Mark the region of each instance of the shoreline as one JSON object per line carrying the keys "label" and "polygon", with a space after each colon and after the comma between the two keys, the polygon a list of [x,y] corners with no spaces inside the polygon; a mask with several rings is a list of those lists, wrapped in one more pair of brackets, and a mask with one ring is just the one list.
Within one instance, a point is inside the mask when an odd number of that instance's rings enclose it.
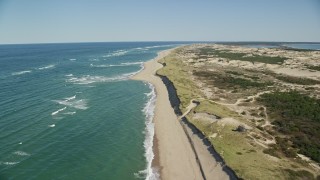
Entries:
{"label": "shoreline", "polygon": [[153,144],[154,158],[152,161],[152,169],[157,171],[160,176],[160,179],[213,179],[237,179],[235,175],[231,172],[226,170],[225,164],[215,157],[217,153],[213,153],[210,149],[211,144],[209,145],[196,133],[185,124],[185,121],[180,121],[178,117],[177,110],[172,104],[172,97],[174,96],[168,87],[168,83],[164,82],[162,78],[155,74],[157,70],[163,67],[163,65],[157,62],[171,53],[175,48],[159,52],[157,57],[144,63],[144,69],[135,75],[130,79],[138,80],[150,83],[154,86],[156,93],[156,105],[154,111],[154,135]]}
{"label": "shoreline", "polygon": [[130,79],[138,80],[150,83],[154,86],[157,97],[153,120],[155,125],[154,145],[153,147],[155,154],[155,158],[152,163],[153,167],[151,168],[159,170],[160,179],[203,179],[198,165],[196,161],[196,158],[180,123],[177,119],[177,117],[173,109],[170,104],[168,92],[166,87],[162,81],[161,78],[155,75],[156,71],[163,66],[157,61],[166,56],[176,48],[171,49],[159,52],[157,57],[149,61],[144,63],[144,69],[135,75]]}
{"label": "shoreline", "polygon": [[[179,119],[185,133],[188,139],[194,153],[196,157],[196,160],[202,173],[203,179],[239,179],[234,171],[226,164],[224,160],[221,156],[215,149],[213,145],[208,140],[198,128],[191,123],[189,121],[182,113],[179,107],[181,102],[178,96],[175,88],[172,82],[165,76],[157,74],[161,79],[166,86],[169,94],[169,98],[171,105]],[[198,106],[195,103],[194,106]]]}

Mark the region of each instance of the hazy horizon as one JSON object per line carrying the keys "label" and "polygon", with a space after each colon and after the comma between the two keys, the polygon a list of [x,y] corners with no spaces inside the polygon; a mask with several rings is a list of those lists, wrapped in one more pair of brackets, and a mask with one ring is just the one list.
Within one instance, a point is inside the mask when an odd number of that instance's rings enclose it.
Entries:
{"label": "hazy horizon", "polygon": [[294,43],[301,44],[305,43],[316,44],[320,44],[320,41],[154,41],[150,40],[152,41],[103,41],[97,42],[99,41],[94,41],[80,42],[82,41],[76,42],[41,42],[21,43],[0,43],[0,45],[26,45],[49,44],[75,44],[80,43],[78,44],[85,43],[149,43],[155,43],[160,42],[167,43],[165,42],[172,43],[170,42],[175,43],[250,43],[254,44],[273,43]]}
{"label": "hazy horizon", "polygon": [[200,3],[189,0],[183,2],[172,2],[167,0],[160,2],[151,2],[144,0],[137,2],[132,2],[128,0],[118,1],[108,1],[94,0],[89,2],[84,0],[66,2],[61,0],[54,1],[42,0],[29,1],[13,0],[0,0],[0,44],[31,44],[54,43],[101,42],[171,42],[201,42],[205,41],[212,42],[320,42],[320,3],[316,0],[301,1],[295,0],[287,2],[272,0],[266,2],[250,0],[242,1],[213,1],[205,0]]}

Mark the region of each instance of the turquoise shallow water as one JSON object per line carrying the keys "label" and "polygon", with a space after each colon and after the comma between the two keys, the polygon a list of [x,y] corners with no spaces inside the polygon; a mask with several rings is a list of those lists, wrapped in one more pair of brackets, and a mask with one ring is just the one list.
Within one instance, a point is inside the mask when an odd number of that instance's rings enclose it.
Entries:
{"label": "turquoise shallow water", "polygon": [[116,179],[145,179],[147,175],[143,172],[149,164],[145,156],[148,143],[146,145],[146,136],[150,135],[152,124],[146,124],[152,115],[150,109],[146,109],[146,102],[150,102],[147,108],[153,108],[149,99],[153,98],[149,85],[142,82],[129,80],[130,76],[141,69],[142,62],[154,58],[158,51],[174,47],[178,43],[151,42],[147,43],[96,43],[62,44],[16,45],[0,45],[0,52],[0,174],[0,179]]}

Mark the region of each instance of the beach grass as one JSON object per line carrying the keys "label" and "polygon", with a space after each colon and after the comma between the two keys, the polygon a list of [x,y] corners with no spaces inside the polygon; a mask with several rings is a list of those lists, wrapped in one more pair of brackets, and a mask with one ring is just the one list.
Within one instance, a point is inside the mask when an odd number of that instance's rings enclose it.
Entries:
{"label": "beach grass", "polygon": [[230,52],[232,51],[224,50],[220,50],[209,48],[199,48],[199,50],[198,55],[204,57],[204,56],[213,55],[222,58],[233,60],[248,61],[254,63],[254,62],[258,62],[270,64],[282,64],[287,58],[276,56],[270,56],[254,55],[248,56],[248,54],[244,53]]}
{"label": "beach grass", "polygon": [[[222,105],[216,103],[206,98],[195,81],[197,80],[191,78],[192,72],[194,72],[194,67],[184,63],[182,58],[178,55],[182,48],[177,49],[168,56],[158,61],[165,66],[156,72],[158,75],[166,76],[174,85],[181,103],[179,108],[184,111],[192,99],[196,99],[200,101],[200,105],[195,108],[192,112],[187,115],[188,121],[197,127],[211,143],[216,150],[223,158],[226,164],[234,170],[239,178],[248,179],[270,179],[270,177],[277,179],[289,179],[293,177],[298,178],[311,177],[312,174],[303,167],[300,162],[292,161],[282,156],[277,158],[265,153],[266,148],[258,145],[248,134],[247,132],[241,133],[233,130],[237,127],[236,126],[228,123],[222,125],[215,122],[209,122],[205,120],[197,119],[193,119],[193,113],[203,113],[212,114],[222,118],[233,118],[252,127],[251,132],[257,132],[262,130],[256,128],[252,122],[248,121],[237,113]],[[215,133],[219,134],[215,137],[211,135]]]}
{"label": "beach grass", "polygon": [[180,100],[181,101],[180,108],[183,111],[189,104],[192,99],[200,98],[204,95],[202,93],[194,83],[189,79],[190,75],[188,72],[190,69],[186,66],[181,66],[183,65],[181,61],[176,57],[174,53],[173,53],[158,61],[161,63],[165,63],[165,66],[157,71],[157,74],[165,76],[171,81],[173,82]]}
{"label": "beach grass", "polygon": [[311,66],[313,65],[308,65],[307,68],[312,70],[319,71],[320,71],[320,66],[315,66],[317,65]]}
{"label": "beach grass", "polygon": [[303,78],[290,76],[278,75],[273,76],[277,79],[285,82],[288,83],[303,85],[313,85],[320,84],[320,81],[318,81],[313,79]]}

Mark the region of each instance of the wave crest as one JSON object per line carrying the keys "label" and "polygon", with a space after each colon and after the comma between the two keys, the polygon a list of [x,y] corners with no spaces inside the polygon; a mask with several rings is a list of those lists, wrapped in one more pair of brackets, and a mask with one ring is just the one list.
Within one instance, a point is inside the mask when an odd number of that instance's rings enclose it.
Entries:
{"label": "wave crest", "polygon": [[117,76],[112,77],[98,76],[94,76],[86,75],[79,77],[73,77],[66,80],[66,82],[70,82],[76,84],[89,84],[101,82],[112,82],[128,80],[131,77],[141,71],[137,71],[139,72],[128,73]]}
{"label": "wave crest", "polygon": [[[63,105],[77,109],[85,110],[88,109],[87,105],[87,101],[84,99],[76,100],[72,99],[74,100],[54,100],[54,102],[56,102],[61,105]],[[62,109],[64,110],[67,107],[63,107],[65,108],[59,109],[62,111]],[[61,112],[59,110],[57,111]]]}
{"label": "wave crest", "polygon": [[19,163],[20,162],[0,162],[0,165],[4,164],[2,165],[9,165],[7,166],[14,165],[15,165]]}
{"label": "wave crest", "polygon": [[108,67],[121,67],[135,65],[141,65],[144,63],[142,62],[126,62],[124,63],[116,64],[112,64],[98,65],[90,64],[91,67],[105,68]]}
{"label": "wave crest", "polygon": [[63,107],[65,108],[62,108],[56,111],[51,113],[52,116],[57,115],[59,112],[63,111],[68,107]]}
{"label": "wave crest", "polygon": [[145,170],[140,171],[134,174],[138,177],[144,176],[146,180],[155,180],[159,179],[159,174],[156,169],[152,168],[152,162],[154,158],[153,146],[154,132],[154,125],[153,120],[155,107],[156,99],[156,94],[155,89],[153,85],[149,83],[149,87],[151,90],[151,92],[147,94],[148,99],[149,99],[144,108],[143,111],[146,117],[145,126],[145,139],[144,143],[146,162],[147,160],[147,166]]}
{"label": "wave crest", "polygon": [[111,57],[122,56],[128,53],[130,51],[124,50],[118,50],[116,51],[115,51],[111,53],[104,56],[101,57]]}
{"label": "wave crest", "polygon": [[33,71],[29,70],[24,70],[26,71],[13,72],[12,75],[20,75],[28,73],[31,73]]}
{"label": "wave crest", "polygon": [[40,70],[50,69],[55,68],[55,65],[54,64],[50,64],[52,65],[48,65],[43,67],[37,68]]}
{"label": "wave crest", "polygon": [[15,151],[13,154],[21,156],[30,156],[30,154],[23,151]]}

